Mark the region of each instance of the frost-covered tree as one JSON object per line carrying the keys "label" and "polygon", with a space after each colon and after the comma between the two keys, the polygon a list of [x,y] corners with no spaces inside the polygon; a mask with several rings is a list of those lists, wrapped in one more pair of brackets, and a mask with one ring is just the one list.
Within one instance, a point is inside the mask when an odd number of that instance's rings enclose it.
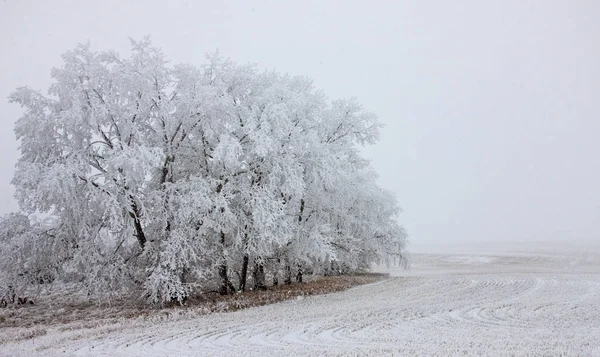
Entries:
{"label": "frost-covered tree", "polygon": [[22,247],[13,254],[1,255],[3,268],[41,245],[51,256],[44,256],[43,249],[12,266],[28,271],[81,282],[91,296],[102,296],[106,290],[118,295],[138,293],[153,302],[184,299],[194,287],[205,289],[216,287],[221,294],[245,289],[251,276],[255,288],[264,287],[267,273],[290,283],[292,272],[300,278],[303,270],[330,269],[334,266],[353,270],[404,252],[405,233],[395,220],[399,211],[395,199],[379,187],[367,161],[360,156],[359,146],[377,142],[379,123],[354,100],[331,101],[313,87],[311,80],[239,65],[216,54],[208,56],[206,65],[171,65],[149,41],[132,42],[132,55],[126,59],[113,52],[93,52],[87,44],[65,54],[63,67],[52,70],[53,83],[46,95],[28,88],[20,88],[9,98],[26,110],[14,129],[22,147],[13,183],[23,213],[44,212],[54,219],[50,228],[32,227],[24,215],[14,215],[2,220],[2,238]]}

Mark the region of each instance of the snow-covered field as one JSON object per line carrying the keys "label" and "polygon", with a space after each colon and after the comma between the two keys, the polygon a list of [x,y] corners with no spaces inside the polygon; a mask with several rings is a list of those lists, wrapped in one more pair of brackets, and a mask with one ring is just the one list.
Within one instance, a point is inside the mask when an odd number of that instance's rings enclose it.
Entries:
{"label": "snow-covered field", "polygon": [[22,338],[0,345],[0,356],[288,356],[298,355],[319,356],[335,355],[478,356],[600,356],[600,246],[541,244],[491,245],[456,247],[426,246],[414,248],[412,271],[392,270],[392,278],[375,284],[357,287],[345,292],[301,299],[229,313],[224,313],[162,321],[128,320],[118,324],[98,326],[46,326],[29,329],[1,331]]}

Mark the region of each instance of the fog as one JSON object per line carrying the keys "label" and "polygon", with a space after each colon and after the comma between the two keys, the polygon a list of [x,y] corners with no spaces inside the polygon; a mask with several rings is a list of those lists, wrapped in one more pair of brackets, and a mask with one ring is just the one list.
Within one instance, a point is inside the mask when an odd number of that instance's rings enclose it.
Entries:
{"label": "fog", "polygon": [[600,99],[600,4],[596,1],[474,1],[324,2],[124,1],[28,1],[6,0],[0,2],[0,149],[0,215],[17,209],[10,183],[19,151],[12,128],[22,110],[5,98],[16,88],[25,85],[45,91],[51,82],[50,69],[61,64],[60,54],[89,39],[94,49],[128,52],[129,38],[139,39],[148,34],[172,62],[203,63],[205,53],[217,50],[238,62],[252,62],[263,68],[314,78],[314,84],[332,98],[354,96],[385,123],[378,145],[364,149],[380,176],[381,185],[395,192],[404,212],[399,218],[415,243],[535,240],[599,240],[598,224],[600,213]]}

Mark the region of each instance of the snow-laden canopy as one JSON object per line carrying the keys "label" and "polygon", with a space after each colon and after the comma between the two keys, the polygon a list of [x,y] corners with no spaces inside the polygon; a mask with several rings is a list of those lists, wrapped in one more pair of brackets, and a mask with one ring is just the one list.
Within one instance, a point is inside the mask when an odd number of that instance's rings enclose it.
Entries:
{"label": "snow-laden canopy", "polygon": [[[244,288],[250,272],[256,288],[263,287],[266,275],[289,282],[304,271],[322,272],[351,271],[394,256],[402,256],[406,235],[397,222],[398,207],[395,198],[377,185],[375,173],[360,153],[359,146],[377,142],[379,125],[374,115],[366,111],[354,100],[328,100],[307,78],[293,77],[237,64],[216,54],[207,57],[207,63],[200,66],[172,65],[147,40],[132,43],[132,55],[126,59],[113,52],[95,52],[84,44],[65,54],[63,67],[51,71],[54,81],[47,94],[20,87],[9,99],[25,108],[14,129],[21,144],[21,154],[13,182],[22,213],[5,217],[1,224],[3,282],[13,286],[42,281],[66,280],[79,282],[91,296],[138,293],[153,302],[185,298],[193,288],[217,287],[221,293]],[[40,211],[54,218],[51,224],[30,223],[22,216]]]}

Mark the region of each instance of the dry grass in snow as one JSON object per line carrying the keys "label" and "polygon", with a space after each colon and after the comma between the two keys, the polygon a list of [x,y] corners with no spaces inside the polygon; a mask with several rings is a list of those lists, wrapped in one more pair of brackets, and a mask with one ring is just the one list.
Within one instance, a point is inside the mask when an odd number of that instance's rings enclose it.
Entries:
{"label": "dry grass in snow", "polygon": [[[138,304],[129,304],[125,302],[115,302],[109,307],[100,307],[89,303],[81,302],[72,303],[67,297],[54,294],[33,305],[10,305],[6,308],[0,309],[0,332],[6,331],[0,334],[0,343],[7,340],[7,330],[16,327],[32,328],[32,331],[41,331],[46,325],[68,325],[68,328],[85,328],[119,322],[128,319],[169,319],[188,315],[197,316],[209,313],[235,311],[240,309],[265,305],[295,298],[337,292],[359,285],[371,283],[387,278],[387,274],[377,273],[369,273],[346,276],[312,277],[307,275],[308,281],[304,283],[295,283],[288,285],[271,286],[267,290],[249,291],[223,296],[213,292],[197,295],[187,300],[184,305],[173,303],[161,308],[155,308]],[[36,337],[41,332],[27,332],[25,336],[32,334]]]}

